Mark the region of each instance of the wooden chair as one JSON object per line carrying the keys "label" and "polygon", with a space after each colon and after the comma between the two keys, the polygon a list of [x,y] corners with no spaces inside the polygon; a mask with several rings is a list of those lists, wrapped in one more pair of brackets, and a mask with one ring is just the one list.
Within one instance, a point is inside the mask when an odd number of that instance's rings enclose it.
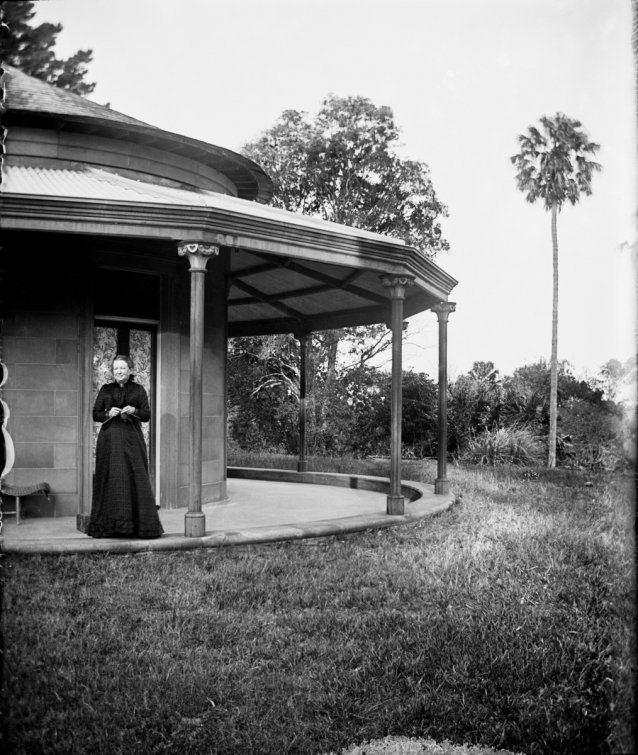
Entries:
{"label": "wooden chair", "polygon": [[[3,484],[0,491],[2,498],[9,497],[15,499],[15,511],[4,511],[4,516],[11,515],[16,515],[16,524],[20,525],[20,513],[21,499],[29,496],[38,495],[42,495],[46,496],[48,502],[51,502],[50,487],[48,483],[44,482],[40,482],[32,485],[22,486],[15,486]],[[53,514],[55,518],[55,504],[53,507]]]}

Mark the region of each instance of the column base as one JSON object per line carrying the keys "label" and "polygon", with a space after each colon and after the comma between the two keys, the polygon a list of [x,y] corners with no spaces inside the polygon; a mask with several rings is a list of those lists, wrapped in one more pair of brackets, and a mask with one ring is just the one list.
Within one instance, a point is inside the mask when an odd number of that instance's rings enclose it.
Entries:
{"label": "column base", "polygon": [[300,472],[307,472],[308,470],[308,463],[307,459],[302,461],[300,459],[297,463],[297,471]]}
{"label": "column base", "polygon": [[90,514],[77,514],[76,519],[76,526],[77,530],[85,534],[87,533],[90,519]]}
{"label": "column base", "polygon": [[205,515],[200,512],[187,512],[185,515],[185,537],[203,537],[205,534]]}
{"label": "column base", "polygon": [[436,478],[434,486],[434,490],[435,494],[448,494],[450,491],[450,484],[448,479],[444,478]]}
{"label": "column base", "polygon": [[404,504],[405,500],[403,496],[399,495],[387,495],[387,506],[386,513],[389,515],[404,515],[405,511],[405,507]]}

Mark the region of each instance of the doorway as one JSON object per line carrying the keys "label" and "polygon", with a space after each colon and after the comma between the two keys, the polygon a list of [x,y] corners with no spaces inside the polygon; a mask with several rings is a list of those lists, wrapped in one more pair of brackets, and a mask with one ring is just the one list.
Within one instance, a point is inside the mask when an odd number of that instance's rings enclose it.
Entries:
{"label": "doorway", "polygon": [[[116,355],[127,355],[134,361],[134,377],[136,382],[143,386],[147,393],[151,410],[151,420],[147,423],[142,423],[142,430],[147,447],[149,462],[149,472],[153,485],[155,478],[155,425],[154,421],[155,411],[154,399],[156,394],[155,377],[156,328],[152,324],[100,319],[95,321],[93,335],[92,382],[94,403],[101,386],[113,381],[112,364]],[[95,446],[101,423],[94,423],[93,432],[93,471],[95,462]]]}
{"label": "doorway", "polygon": [[[155,492],[156,455],[155,450],[156,420],[156,370],[157,330],[160,314],[160,276],[136,271],[101,267],[97,272],[94,289],[94,315],[92,346],[92,408],[101,385],[114,381],[111,370],[114,357],[119,354],[129,356],[134,362],[134,378],[147,392],[151,414],[150,421],[141,425],[148,452],[150,478]],[[95,468],[95,445],[101,424],[93,422],[92,453],[92,467]]]}

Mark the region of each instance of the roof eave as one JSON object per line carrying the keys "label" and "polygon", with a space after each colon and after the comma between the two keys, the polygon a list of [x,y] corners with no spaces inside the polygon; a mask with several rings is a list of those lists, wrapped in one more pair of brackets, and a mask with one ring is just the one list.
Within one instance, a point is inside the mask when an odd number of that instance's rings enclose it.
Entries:
{"label": "roof eave", "polygon": [[340,234],[334,224],[326,224],[327,228],[299,227],[285,221],[243,216],[239,213],[210,207],[88,200],[13,194],[0,194],[0,229],[90,234],[200,241],[233,248],[316,261],[318,252],[326,263],[358,268],[372,269],[381,274],[406,274],[414,276],[416,285],[430,296],[445,301],[456,284],[456,280],[414,248],[391,240],[386,241],[352,234]]}

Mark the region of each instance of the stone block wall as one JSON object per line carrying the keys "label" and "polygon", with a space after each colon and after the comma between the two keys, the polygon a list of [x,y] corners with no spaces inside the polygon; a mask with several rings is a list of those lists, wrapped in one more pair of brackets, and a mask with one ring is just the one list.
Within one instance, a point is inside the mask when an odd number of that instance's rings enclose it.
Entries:
{"label": "stone block wall", "polygon": [[[3,336],[3,358],[9,370],[9,377],[3,391],[3,397],[11,412],[7,427],[15,445],[15,461],[13,470],[5,478],[6,483],[22,486],[44,481],[49,483],[54,498],[56,514],[75,514],[78,506],[78,468],[77,464],[79,435],[79,317],[65,314],[19,311],[5,321]],[[41,498],[25,499],[25,513],[32,507],[39,513],[43,506]]]}
{"label": "stone block wall", "polygon": [[[82,256],[53,237],[44,242],[43,236],[36,234],[23,244],[8,236],[2,251],[4,313],[2,328],[3,359],[10,373],[1,393],[11,412],[7,427],[15,446],[15,461],[13,469],[4,479],[6,483],[21,486],[42,482],[50,483],[56,515],[77,514],[80,494],[79,448],[81,421],[81,393],[80,338],[82,318],[82,303],[86,285]],[[52,515],[45,498],[33,497],[24,501],[25,514]]]}

